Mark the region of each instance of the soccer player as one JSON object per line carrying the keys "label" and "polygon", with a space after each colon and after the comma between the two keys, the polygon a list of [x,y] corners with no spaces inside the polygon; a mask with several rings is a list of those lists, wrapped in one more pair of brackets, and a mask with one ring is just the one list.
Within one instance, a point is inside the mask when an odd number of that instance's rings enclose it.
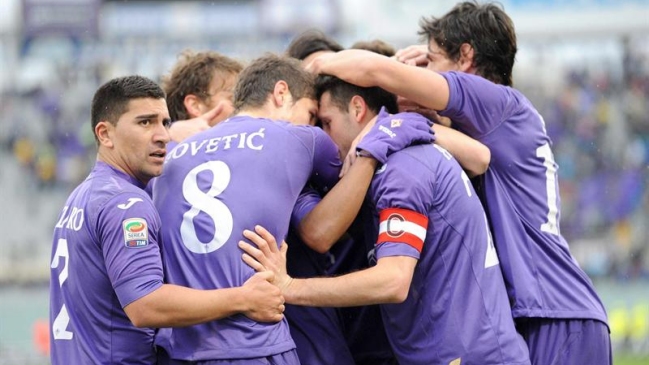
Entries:
{"label": "soccer player", "polygon": [[[274,269],[287,303],[314,306],[348,306],[380,304],[388,337],[399,363],[412,365],[453,364],[530,364],[524,341],[515,330],[495,249],[491,240],[484,210],[464,171],[447,151],[437,145],[421,145],[407,148],[391,155],[373,177],[368,197],[374,208],[372,218],[365,222],[368,236],[376,238],[374,252],[377,265],[353,273],[332,278],[293,279],[271,264],[279,253],[273,238],[260,230],[268,245],[246,232],[246,237],[259,245],[260,251],[242,242],[240,247],[260,261],[261,265],[247,257],[243,259],[259,270]],[[320,106],[319,115],[324,128],[344,154],[354,138],[375,115],[366,105],[373,102],[363,96],[379,94],[379,88],[362,89],[329,76],[319,83]],[[424,117],[414,113],[388,114],[383,110],[376,119],[380,129],[389,129],[391,133],[400,133],[400,127]],[[369,135],[357,145],[361,150]]]}
{"label": "soccer player", "polygon": [[[255,272],[241,261],[241,252],[237,244],[245,227],[262,224],[279,237],[286,236],[293,207],[307,180],[324,191],[330,190],[320,204],[300,220],[300,228],[310,233],[315,241],[335,241],[345,231],[356,214],[365,194],[377,163],[374,158],[361,158],[360,164],[331,189],[337,180],[340,163],[336,146],[321,129],[305,125],[317,115],[317,103],[314,97],[313,76],[302,68],[297,60],[268,54],[254,61],[241,72],[234,94],[235,114],[227,120],[182,142],[168,154],[164,173],[158,179],[153,192],[154,204],[161,210],[163,253],[166,279],[171,283],[198,288],[227,288],[239,285]],[[223,360],[233,364],[255,361],[282,364],[298,364],[299,360],[285,320],[275,324],[260,324],[241,315],[189,327],[161,330],[156,341],[168,354],[171,363],[187,361],[206,362]],[[378,159],[414,141],[431,142],[432,138],[425,123],[418,123],[394,138],[374,138],[375,143],[365,149]]]}
{"label": "soccer player", "polygon": [[[396,360],[387,340],[378,306],[367,306],[344,308],[312,307],[286,305],[285,314],[302,363],[313,365],[337,364],[342,365],[383,365],[396,364]],[[364,203],[347,233],[325,252],[315,250],[302,240],[295,228],[296,224],[292,225],[286,240],[292,248],[287,254],[287,271],[293,277],[336,276],[368,267],[366,240],[363,236],[362,221],[368,210]],[[315,30],[309,30],[300,34],[292,40],[286,52],[288,56],[301,60],[303,67],[319,55],[344,50],[342,46],[322,32]],[[384,106],[392,112],[397,112],[396,100],[384,100]],[[316,125],[321,126],[320,120]]]}
{"label": "soccer player", "polygon": [[[317,71],[338,76],[354,84],[379,86],[450,118],[459,130],[480,141],[490,148],[492,157],[489,169],[476,183],[489,217],[517,328],[527,342],[533,364],[611,364],[610,338],[605,309],[590,280],[571,254],[567,243],[560,233],[560,201],[557,179],[557,168],[543,119],[526,97],[512,87],[512,72],[517,46],[513,23],[504,11],[496,5],[464,2],[439,19],[423,19],[421,33],[428,39],[427,50],[412,48],[397,55],[402,62],[417,64],[418,60],[427,59],[429,70],[383,59],[367,52],[359,51],[335,54],[331,58],[315,60],[311,68]],[[450,144],[445,146],[452,153],[463,153]],[[443,143],[443,137],[436,131],[437,143]]]}
{"label": "soccer player", "polygon": [[[396,360],[388,344],[379,310],[376,306],[345,308],[307,307],[287,305],[285,315],[289,323],[292,336],[296,343],[299,357],[303,364],[318,365],[336,364],[343,365],[384,365],[395,364]],[[366,214],[366,207],[362,206],[358,216],[345,234],[329,250],[317,252],[302,240],[296,229],[297,224],[292,225],[286,240],[292,248],[287,254],[287,270],[293,277],[309,277],[327,275],[339,275],[367,267],[367,250],[361,227],[362,216]],[[307,30],[294,38],[286,50],[287,55],[302,61],[303,66],[319,55],[343,50],[344,48],[334,40],[318,30]],[[385,107],[396,112],[398,107],[395,101]]]}
{"label": "soccer player", "polygon": [[179,59],[169,74],[163,77],[162,86],[167,96],[166,100],[170,111],[170,117],[174,122],[170,130],[171,137],[173,142],[179,142],[188,137],[201,131],[205,130],[228,117],[233,112],[232,94],[239,72],[243,69],[243,65],[236,60],[213,51],[194,52],[190,50],[186,50],[179,55]]}
{"label": "soccer player", "polygon": [[54,229],[51,269],[50,294],[51,364],[155,364],[154,327],[188,325],[236,314],[246,315],[255,320],[276,322],[282,319],[283,299],[279,290],[270,283],[272,273],[253,276],[239,288],[205,291],[164,284],[159,245],[160,219],[150,198],[142,189],[149,180],[161,173],[165,154],[165,144],[169,141],[168,126],[170,120],[163,90],[153,81],[138,75],[112,79],[97,90],[92,100],[91,123],[98,146],[96,165],[84,182],[79,185],[68,198]]}

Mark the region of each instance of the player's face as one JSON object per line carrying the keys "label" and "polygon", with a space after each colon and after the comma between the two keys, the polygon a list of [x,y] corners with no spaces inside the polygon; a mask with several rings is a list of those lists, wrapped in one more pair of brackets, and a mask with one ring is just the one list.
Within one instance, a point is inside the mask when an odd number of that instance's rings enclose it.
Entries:
{"label": "player's face", "polygon": [[130,101],[126,112],[122,115],[114,126],[108,122],[109,134],[113,147],[111,151],[113,162],[125,172],[145,183],[151,179],[161,174],[166,151],[165,148],[170,139],[168,128],[170,121],[167,105],[164,99],[141,98]]}
{"label": "player's face", "polygon": [[[237,73],[225,73],[216,71],[210,84],[207,99],[202,101],[199,105],[200,114],[203,114],[214,108],[219,104],[223,104],[223,111],[219,114],[228,117],[234,111],[233,100],[233,92],[237,79]],[[216,118],[212,120],[215,124],[223,119]]]}
{"label": "player's face", "polygon": [[289,111],[289,115],[287,120],[293,124],[298,125],[308,125],[315,126],[316,120],[318,109],[317,101],[313,99],[307,98],[301,98],[291,104]]}
{"label": "player's face", "polygon": [[360,127],[348,110],[342,110],[336,105],[332,103],[330,92],[325,92],[321,97],[319,106],[318,117],[322,124],[323,129],[332,139],[338,147],[342,159],[346,156],[351,147],[352,142],[360,132]]}
{"label": "player's face", "polygon": [[450,59],[445,51],[439,47],[439,46],[435,41],[431,39],[429,43],[428,63],[427,68],[434,71],[441,72],[452,71],[456,71],[460,70],[458,62],[455,62]]}

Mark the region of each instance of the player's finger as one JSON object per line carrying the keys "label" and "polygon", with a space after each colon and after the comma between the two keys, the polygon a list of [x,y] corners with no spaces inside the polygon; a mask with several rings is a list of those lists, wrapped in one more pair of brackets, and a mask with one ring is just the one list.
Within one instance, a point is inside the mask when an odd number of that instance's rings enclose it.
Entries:
{"label": "player's finger", "polygon": [[243,241],[239,241],[239,247],[247,254],[253,258],[261,264],[265,268],[269,268],[269,262],[266,254],[262,251]]}
{"label": "player's finger", "polygon": [[265,267],[258,261],[256,260],[246,253],[245,253],[243,254],[242,255],[242,260],[248,265],[252,268],[259,273],[267,271]]}
{"label": "player's finger", "polygon": [[202,116],[205,120],[209,122],[214,120],[222,111],[224,107],[223,103],[221,102],[216,105],[216,106],[205,113]]}
{"label": "player's finger", "polygon": [[287,251],[288,249],[288,245],[286,241],[282,241],[282,243],[280,249],[280,253],[285,256],[286,256]]}
{"label": "player's finger", "polygon": [[264,239],[257,233],[249,230],[244,230],[243,235],[248,239],[254,243],[258,248],[260,250],[265,254],[271,252],[269,247],[269,243]]}
{"label": "player's finger", "polygon": [[256,233],[258,234],[266,241],[271,252],[278,252],[278,246],[275,237],[263,227],[259,225],[256,225],[255,228]]}
{"label": "player's finger", "polygon": [[[270,282],[268,283],[273,283],[275,276],[274,272],[273,272],[269,270],[261,270],[263,271],[258,271],[255,275],[261,276],[260,277],[264,280]],[[250,259],[252,259],[251,256]]]}

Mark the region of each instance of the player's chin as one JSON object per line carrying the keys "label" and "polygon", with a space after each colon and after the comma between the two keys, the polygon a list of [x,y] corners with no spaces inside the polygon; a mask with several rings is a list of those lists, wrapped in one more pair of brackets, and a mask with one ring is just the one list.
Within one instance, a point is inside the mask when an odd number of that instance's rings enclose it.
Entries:
{"label": "player's chin", "polygon": [[163,166],[164,160],[160,161],[156,158],[151,160],[147,167],[147,174],[152,177],[156,177],[161,175],[163,170]]}

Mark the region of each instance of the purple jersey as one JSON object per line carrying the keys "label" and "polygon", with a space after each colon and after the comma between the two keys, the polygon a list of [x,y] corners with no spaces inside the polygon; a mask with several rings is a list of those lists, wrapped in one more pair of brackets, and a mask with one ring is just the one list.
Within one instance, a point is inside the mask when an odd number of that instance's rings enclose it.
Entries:
{"label": "purple jersey", "polygon": [[[161,214],[163,243],[162,249],[166,280],[171,283],[201,289],[227,288],[241,286],[255,271],[242,261],[237,242],[244,239],[242,231],[260,224],[281,241],[286,236],[293,207],[303,187],[310,180],[326,189],[337,181],[340,166],[337,147],[320,128],[299,126],[257,118],[240,116],[231,118],[206,131],[185,140],[168,154],[163,175],[158,178],[154,187],[154,201]],[[254,322],[243,315],[237,315],[199,325],[165,331],[159,342],[172,358],[186,360],[240,359],[264,357],[294,349],[295,345],[291,338],[286,319],[276,324]]]}
{"label": "purple jersey", "polygon": [[529,364],[529,356],[522,338],[515,329],[497,256],[488,228],[485,212],[464,171],[447,151],[436,145],[422,145],[408,148],[392,155],[377,172],[371,184],[369,193],[375,205],[376,222],[367,227],[379,231],[375,254],[378,260],[390,256],[408,256],[418,259],[407,300],[398,304],[385,304],[381,306],[386,332],[400,363],[417,365],[460,363],[474,364]]}
{"label": "purple jersey", "polygon": [[560,202],[557,178],[557,167],[551,149],[551,142],[546,133],[543,119],[527,99],[518,91],[509,87],[498,85],[480,77],[463,73],[450,72],[443,74],[450,86],[450,99],[447,109],[439,113],[451,118],[458,129],[489,147],[491,151],[491,164],[483,178],[482,197],[492,225],[493,233],[510,299],[512,303],[514,317],[530,317],[595,319],[606,322],[605,310],[590,280],[572,256],[565,240],[560,234],[559,213]]}
{"label": "purple jersey", "polygon": [[152,329],[134,327],[124,312],[123,307],[159,288],[164,280],[158,242],[160,220],[149,196],[142,190],[143,186],[133,178],[102,162],[98,162],[87,179],[75,189],[66,202],[54,230],[51,270],[50,293],[51,356],[52,364],[152,364],[155,360]]}

